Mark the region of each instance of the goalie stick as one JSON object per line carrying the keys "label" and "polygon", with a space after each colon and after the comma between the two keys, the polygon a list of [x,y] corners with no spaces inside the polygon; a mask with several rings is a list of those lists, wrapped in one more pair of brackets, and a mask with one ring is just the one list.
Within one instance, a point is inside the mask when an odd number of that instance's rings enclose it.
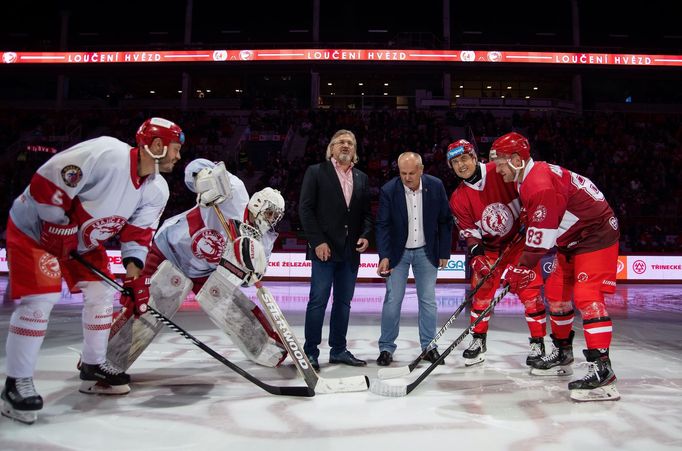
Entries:
{"label": "goalie stick", "polygon": [[408,375],[416,368],[419,363],[433,347],[459,315],[472,301],[474,296],[485,282],[490,278],[497,267],[502,260],[508,253],[512,246],[518,243],[524,237],[520,234],[515,237],[498,257],[490,268],[490,273],[482,278],[468,295],[465,300],[457,309],[439,330],[429,344],[424,349],[421,354],[408,365],[394,368],[384,368],[379,370],[377,375],[379,379],[387,379],[401,377]]}
{"label": "goalie stick", "polygon": [[474,327],[488,315],[502,298],[509,292],[509,286],[505,286],[501,293],[492,300],[490,304],[468,328],[464,330],[454,342],[442,353],[440,357],[429,366],[416,380],[409,384],[405,385],[392,385],[380,380],[374,380],[369,389],[374,393],[383,396],[398,397],[405,396],[414,390],[449,354],[453,349],[459,345],[468,334],[470,334]]}
{"label": "goalie stick", "polygon": [[[280,337],[287,351],[291,357],[297,369],[310,389],[320,394],[364,391],[369,388],[369,380],[367,376],[355,376],[340,378],[323,378],[316,373],[293,332],[276,301],[268,289],[260,281],[255,283],[257,290],[257,296],[269,321]],[[218,206],[214,204],[213,207],[226,233],[232,241],[236,238],[234,229],[230,226]]]}
{"label": "goalie stick", "polygon": [[[205,352],[231,369],[241,376],[258,386],[269,393],[276,395],[304,397],[311,397],[316,394],[311,388],[307,387],[273,386],[262,381],[236,365],[180,327],[169,319],[150,306],[148,306],[148,312],[171,329],[190,341]],[[83,265],[99,277],[106,283],[118,291],[124,294],[128,294],[126,289],[90,263],[74,251],[69,255]]]}

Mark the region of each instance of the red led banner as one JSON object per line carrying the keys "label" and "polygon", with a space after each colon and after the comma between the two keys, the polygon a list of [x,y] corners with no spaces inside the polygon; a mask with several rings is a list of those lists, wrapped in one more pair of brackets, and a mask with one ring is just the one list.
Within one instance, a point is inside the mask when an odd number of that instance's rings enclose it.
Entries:
{"label": "red led banner", "polygon": [[79,52],[18,52],[6,51],[2,53],[2,62],[6,64],[89,64],[134,63],[205,62],[284,61],[356,61],[425,62],[480,63],[501,64],[505,63],[526,64],[531,63],[607,66],[682,66],[682,55],[587,53],[493,51],[449,50],[412,50],[364,49],[262,49],[256,50],[125,51]]}

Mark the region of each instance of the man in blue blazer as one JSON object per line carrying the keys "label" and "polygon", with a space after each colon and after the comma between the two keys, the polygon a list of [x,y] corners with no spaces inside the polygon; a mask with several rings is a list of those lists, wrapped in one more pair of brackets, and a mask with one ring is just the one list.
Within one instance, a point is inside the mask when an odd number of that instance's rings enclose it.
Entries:
{"label": "man in blue blazer", "polygon": [[356,358],[347,348],[346,335],[361,253],[367,249],[369,236],[374,225],[371,211],[368,176],[354,166],[358,159],[356,151],[356,137],[351,131],[342,129],[335,133],[327,148],[326,161],[309,167],[305,173],[300,193],[299,214],[307,242],[307,259],[311,259],[311,285],[305,320],[305,340],[304,349],[313,367],[319,369],[318,357],[325,312],[333,285],[333,302],[331,311],[329,343],[330,347],[330,362],[363,367],[367,362]]}
{"label": "man in blue blazer", "polygon": [[[381,190],[376,226],[377,246],[380,260],[377,273],[386,278],[386,292],[382,309],[381,334],[379,341],[380,354],[376,362],[383,367],[389,365],[396,348],[395,342],[399,333],[400,313],[410,268],[414,274],[418,299],[418,315],[420,342],[423,351],[434,338],[437,324],[437,309],[435,299],[435,287],[438,269],[444,267],[449,259],[452,241],[452,218],[445,189],[441,180],[429,175],[424,175],[421,157],[413,152],[405,152],[398,157],[399,176],[386,183]],[[441,356],[434,346],[425,356],[425,360],[433,362]]]}

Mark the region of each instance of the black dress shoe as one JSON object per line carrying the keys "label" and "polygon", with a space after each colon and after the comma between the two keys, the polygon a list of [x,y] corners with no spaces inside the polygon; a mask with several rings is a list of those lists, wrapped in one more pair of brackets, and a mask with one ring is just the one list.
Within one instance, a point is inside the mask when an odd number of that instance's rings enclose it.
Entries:
{"label": "black dress shoe", "polygon": [[314,370],[318,371],[320,370],[320,366],[318,360],[318,358],[310,355],[307,355],[308,360],[310,361],[311,365]]}
{"label": "black dress shoe", "polygon": [[392,355],[390,352],[386,351],[381,351],[379,356],[376,361],[379,366],[389,366],[390,364],[393,360]]}
{"label": "black dress shoe", "polygon": [[366,361],[361,360],[354,357],[350,351],[346,350],[341,353],[336,355],[330,355],[330,360],[328,361],[332,364],[344,364],[352,366],[366,366]]}
{"label": "black dress shoe", "polygon": [[[440,356],[439,352],[434,348],[427,352],[423,359],[432,363],[434,363]],[[444,364],[444,359],[438,364]]]}

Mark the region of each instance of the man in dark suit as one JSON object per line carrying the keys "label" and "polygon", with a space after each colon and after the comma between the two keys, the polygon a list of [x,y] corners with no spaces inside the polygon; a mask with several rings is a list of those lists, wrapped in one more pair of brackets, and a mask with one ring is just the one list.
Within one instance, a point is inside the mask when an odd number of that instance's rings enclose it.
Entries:
{"label": "man in dark suit", "polygon": [[367,175],[353,166],[357,162],[356,139],[352,132],[342,129],[335,133],[328,146],[326,156],[327,161],[308,167],[304,177],[300,195],[299,213],[304,232],[308,241],[307,258],[311,260],[311,286],[305,321],[305,342],[304,349],[314,368],[319,369],[318,358],[325,312],[333,285],[333,303],[331,312],[329,341],[330,349],[330,363],[341,363],[356,366],[366,365],[365,361],[355,358],[347,348],[346,335],[348,327],[351,301],[353,296],[360,259],[360,254],[368,248],[368,238],[373,226],[370,205],[369,185]]}
{"label": "man in dark suit", "polygon": [[[382,366],[390,365],[396,346],[395,342],[399,333],[400,313],[410,268],[414,274],[418,299],[418,315],[420,342],[423,351],[433,339],[436,331],[437,311],[435,299],[435,287],[438,269],[445,266],[450,257],[452,225],[452,218],[445,189],[441,180],[429,175],[424,175],[421,157],[414,152],[405,152],[398,157],[399,176],[386,183],[381,190],[376,226],[377,246],[380,260],[377,272],[386,278],[386,292],[382,310],[381,335],[379,342],[380,353],[377,363]],[[425,360],[433,362],[441,356],[434,346],[425,356]]]}

